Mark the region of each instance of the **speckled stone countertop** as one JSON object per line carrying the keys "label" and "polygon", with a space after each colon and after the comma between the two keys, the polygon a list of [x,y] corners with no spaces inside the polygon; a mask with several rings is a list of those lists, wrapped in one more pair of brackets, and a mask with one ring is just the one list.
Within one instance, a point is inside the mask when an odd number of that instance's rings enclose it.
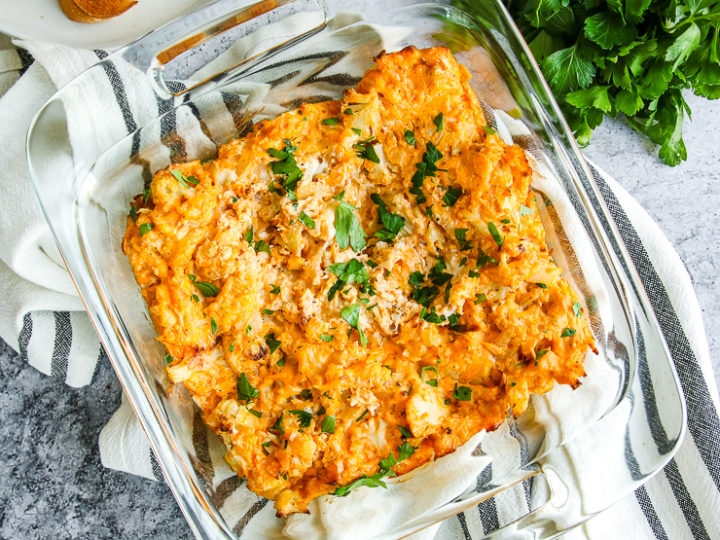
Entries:
{"label": "speckled stone countertop", "polygon": [[[42,375],[24,363],[17,354],[0,340],[0,538],[190,538],[191,534],[168,488],[163,484],[106,469],[101,465],[97,444],[98,434],[120,403],[121,390],[107,359],[101,361],[90,387],[73,389]],[[674,169],[658,161],[655,149],[621,122],[607,121],[596,132],[586,155],[623,185],[654,218],[685,262],[694,284],[703,314],[711,352],[720,348],[720,295],[718,291],[720,252],[720,103],[687,96],[693,111],[693,122],[687,122],[684,131],[690,159]],[[713,356],[715,379],[720,382],[720,357]]]}

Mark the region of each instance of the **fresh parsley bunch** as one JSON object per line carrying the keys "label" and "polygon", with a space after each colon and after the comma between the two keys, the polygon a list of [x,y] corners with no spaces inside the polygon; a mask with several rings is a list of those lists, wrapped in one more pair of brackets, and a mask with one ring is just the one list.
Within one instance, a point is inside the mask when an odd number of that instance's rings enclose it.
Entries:
{"label": "fresh parsley bunch", "polygon": [[[530,47],[580,144],[588,145],[592,129],[601,124],[605,115],[624,115],[631,126],[660,146],[659,156],[667,164],[673,166],[688,158],[682,135],[684,115],[692,113],[682,95],[682,89],[690,89],[698,95],[713,99],[720,97],[720,0],[504,0]],[[472,9],[474,2],[464,0],[463,7]]]}

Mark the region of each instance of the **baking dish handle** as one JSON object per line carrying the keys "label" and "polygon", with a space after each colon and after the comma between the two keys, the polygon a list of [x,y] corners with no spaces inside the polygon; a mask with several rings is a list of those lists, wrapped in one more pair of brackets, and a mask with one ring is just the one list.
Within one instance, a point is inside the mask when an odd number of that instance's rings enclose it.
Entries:
{"label": "baking dish handle", "polygon": [[[235,8],[219,17],[212,17],[215,10],[208,9],[203,21],[180,37],[175,38],[154,55],[148,72],[153,82],[155,90],[160,97],[169,98],[182,95],[211,81],[218,81],[224,76],[234,74],[315,34],[324,28],[327,22],[327,14],[323,0],[263,0],[256,3]],[[233,59],[226,65],[217,67],[197,80],[186,70],[204,67],[196,62],[191,62],[190,54],[195,57],[206,58],[210,55],[254,32],[261,27],[294,15],[298,16],[298,26],[293,27],[292,35],[279,35],[258,44],[242,56],[232,55]],[[190,80],[190,84],[167,84],[176,79]],[[197,11],[195,19],[202,18],[203,13]]]}

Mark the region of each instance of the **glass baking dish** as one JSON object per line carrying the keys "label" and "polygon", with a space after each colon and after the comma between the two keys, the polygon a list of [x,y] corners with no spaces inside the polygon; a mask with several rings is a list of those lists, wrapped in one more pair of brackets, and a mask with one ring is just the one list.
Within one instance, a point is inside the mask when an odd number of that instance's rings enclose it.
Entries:
{"label": "glass baking dish", "polygon": [[[493,497],[524,493],[526,501],[498,518],[484,533],[517,537],[551,537],[582,523],[646,481],[672,457],[684,435],[685,409],[676,374],[647,298],[585,162],[523,39],[499,0],[413,1],[269,0],[253,4],[219,0],[161,28],[110,55],[58,91],[36,114],[27,137],[28,161],[36,192],[65,262],[182,511],[195,535],[206,538],[348,537],[398,538],[432,525]],[[461,474],[444,474],[445,458],[391,482],[387,490],[362,489],[343,499],[329,497],[308,516],[277,519],[267,502],[249,492],[222,461],[222,443],[199,422],[199,412],[183,388],[171,384],[165,372],[164,354],[121,246],[130,201],[148,185],[155,171],[173,162],[215,157],[218,146],[245,133],[254,123],[308,102],[340,98],[343,90],[354,85],[380,52],[408,47],[449,46],[474,77],[471,82],[498,130],[524,147],[537,165],[533,187],[554,256],[587,308],[600,354],[587,356],[585,381],[577,390],[559,386],[545,396],[534,396],[527,413],[492,432],[475,437],[452,456],[466,467]],[[347,516],[348,504],[364,511],[354,521]],[[343,531],[331,523],[341,515]]]}

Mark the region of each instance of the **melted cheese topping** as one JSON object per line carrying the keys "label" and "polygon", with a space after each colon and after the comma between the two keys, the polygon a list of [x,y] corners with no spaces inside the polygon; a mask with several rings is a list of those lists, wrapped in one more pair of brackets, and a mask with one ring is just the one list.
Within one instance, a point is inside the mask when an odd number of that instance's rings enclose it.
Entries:
{"label": "melted cheese topping", "polygon": [[[452,451],[482,429],[495,429],[510,413],[517,416],[526,409],[530,393],[546,393],[556,382],[576,387],[584,374],[583,358],[594,342],[576,297],[549,255],[531,187],[531,169],[521,148],[507,145],[485,125],[479,102],[468,83],[469,74],[445,48],[409,49],[377,58],[377,64],[342,100],[308,104],[257,125],[247,136],[222,146],[215,161],[176,164],[155,174],[148,202],[136,199],[137,219],[129,219],[124,246],[160,338],[173,360],[167,371],[172,381],[184,384],[204,413],[207,424],[222,437],[228,449],[226,459],[256,493],[274,500],[280,515],[306,510],[308,501],[380,470],[380,460],[409,446],[414,452],[391,468],[398,475]],[[368,275],[340,282],[330,266],[355,259]],[[386,211],[405,220],[397,236],[388,238],[375,195],[379,195]],[[289,155],[268,150],[292,150],[302,176],[293,187],[286,168],[275,165]],[[337,237],[355,224],[356,247],[365,232],[364,249],[340,248]]]}

